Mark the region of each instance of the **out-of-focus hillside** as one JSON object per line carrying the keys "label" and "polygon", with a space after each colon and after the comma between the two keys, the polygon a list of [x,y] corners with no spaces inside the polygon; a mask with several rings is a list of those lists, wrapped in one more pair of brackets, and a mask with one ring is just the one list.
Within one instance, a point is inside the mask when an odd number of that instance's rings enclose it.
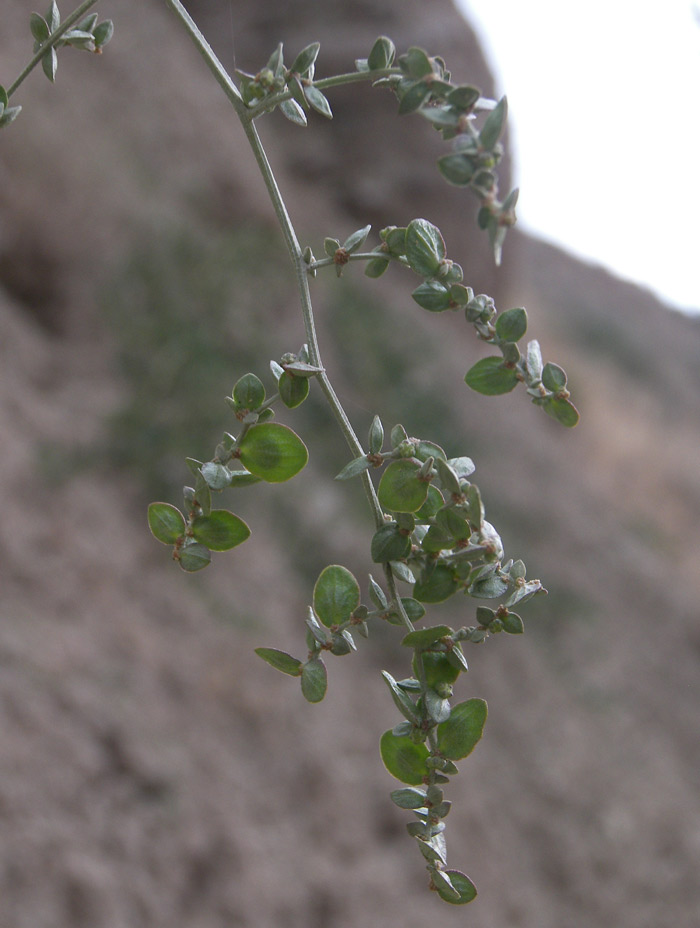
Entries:
{"label": "out-of-focus hillside", "polygon": [[[387,794],[395,785],[378,760],[377,737],[397,720],[378,669],[401,673],[391,629],[381,630],[352,657],[332,662],[327,701],[309,707],[294,684],[253,657],[257,644],[298,650],[313,580],[325,563],[340,562],[366,577],[371,524],[356,485],[316,484],[320,472],[335,474],[345,459],[323,404],[311,400],[293,417],[311,450],[311,467],[296,479],[293,499],[271,486],[231,502],[253,527],[254,538],[195,577],[181,574],[147,532],[144,513],[149,492],[175,493],[187,477],[182,458],[207,455],[231,420],[222,398],[240,375],[301,344],[293,284],[254,163],[222,96],[163,6],[153,0],[104,1],[118,31],[102,59],[64,50],[55,88],[36,73],[17,96],[26,109],[0,140],[0,472],[4,494],[0,536],[0,899],[7,928],[159,928],[417,926],[438,915],[447,928],[463,923],[466,911],[443,906],[425,890],[422,865]],[[489,519],[551,592],[524,610],[527,634],[472,649],[461,692],[489,699],[487,735],[450,788],[449,863],[470,873],[481,891],[467,915],[477,926],[696,928],[700,899],[695,864],[700,853],[700,636],[695,527],[700,509],[698,323],[670,312],[648,294],[515,231],[508,237],[503,269],[496,273],[475,223],[472,199],[442,183],[434,166],[440,141],[418,118],[397,119],[391,95],[364,87],[335,94],[333,124],[317,119],[303,132],[275,115],[261,126],[294,218],[318,254],[325,235],[341,237],[370,221],[376,229],[422,215],[439,225],[473,288],[493,294],[499,306],[525,305],[546,358],[565,365],[583,422],[567,433],[516,394],[494,399],[469,394],[462,376],[484,351],[460,318],[421,312],[399,274],[368,284],[358,272],[314,282],[324,360],[361,435],[375,412],[474,460]],[[444,55],[455,76],[492,90],[476,40],[446,0],[340,4],[195,1],[187,4],[228,64],[255,71],[281,38],[290,53],[320,39],[319,74],[351,67],[379,34]],[[0,80],[10,83],[31,49],[27,4],[13,4],[1,17]],[[473,603],[437,610],[448,624],[472,624]],[[262,246],[275,266],[255,267]]]}

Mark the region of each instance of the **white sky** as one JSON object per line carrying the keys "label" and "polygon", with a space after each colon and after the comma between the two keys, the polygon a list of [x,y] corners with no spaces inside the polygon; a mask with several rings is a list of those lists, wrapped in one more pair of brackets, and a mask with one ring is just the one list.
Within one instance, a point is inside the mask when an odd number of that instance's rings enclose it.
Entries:
{"label": "white sky", "polygon": [[650,288],[678,308],[700,310],[700,0],[588,0],[583,4],[560,0],[457,0],[479,33],[501,90],[507,94],[517,184],[521,187],[518,212],[520,226]]}

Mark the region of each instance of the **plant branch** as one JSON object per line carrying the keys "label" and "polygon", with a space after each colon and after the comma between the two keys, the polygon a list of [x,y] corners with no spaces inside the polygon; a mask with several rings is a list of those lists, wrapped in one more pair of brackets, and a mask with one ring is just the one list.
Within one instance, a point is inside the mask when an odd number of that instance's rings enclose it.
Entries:
{"label": "plant branch", "polygon": [[[359,252],[351,253],[346,256],[346,262],[359,261],[368,261],[378,259],[390,261],[394,261],[406,267],[410,267],[409,263],[405,257],[393,255],[388,252],[376,251],[372,252]],[[307,271],[314,271],[326,267],[335,265],[337,263],[333,257],[327,257],[310,262],[307,266]]]}
{"label": "plant branch", "polygon": [[85,0],[82,4],[70,15],[66,19],[42,44],[40,48],[10,87],[6,90],[9,99],[32,71],[41,61],[44,56],[76,22],[80,20],[88,10],[96,4],[99,0]]}
{"label": "plant branch", "polygon": [[240,118],[245,109],[239,90],[218,58],[192,18],[179,0],[165,0],[166,5],[174,12],[202,56],[213,75],[236,110]]}
{"label": "plant branch", "polygon": [[[308,266],[304,260],[295,230],[256,128],[236,86],[202,34],[179,0],[164,0],[179,19],[233,106],[242,124],[265,184],[284,237],[289,254],[295,269],[310,362],[315,366],[323,368],[315,326],[308,280]],[[354,456],[359,456],[365,453],[337,396],[325,371],[316,378]],[[383,523],[383,513],[370,478],[366,473],[363,477],[363,485],[378,528]]]}

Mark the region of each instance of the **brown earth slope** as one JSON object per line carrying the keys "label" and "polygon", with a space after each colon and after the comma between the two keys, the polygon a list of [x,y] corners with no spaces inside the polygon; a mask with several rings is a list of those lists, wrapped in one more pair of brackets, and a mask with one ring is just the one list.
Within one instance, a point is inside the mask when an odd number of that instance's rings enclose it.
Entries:
{"label": "brown earth slope", "polygon": [[[154,0],[104,1],[118,31],[103,59],[64,51],[55,88],[36,73],[17,96],[26,109],[0,145],[0,419],[3,516],[0,525],[0,925],[10,928],[269,928],[423,925],[436,916],[451,925],[599,928],[694,928],[698,923],[700,634],[697,611],[699,326],[667,310],[648,294],[526,236],[510,235],[502,274],[496,275],[474,224],[473,202],[440,183],[434,164],[440,144],[418,120],[397,120],[392,97],[365,89],[334,96],[335,122],[298,130],[274,115],[264,128],[294,217],[318,253],[325,235],[342,236],[370,220],[376,229],[423,214],[440,226],[475,289],[492,293],[500,306],[525,304],[546,356],[565,364],[584,420],[567,434],[517,395],[497,399],[467,395],[463,373],[483,351],[458,319],[428,316],[415,307],[399,277],[366,291],[358,274],[316,285],[326,363],[363,434],[374,412],[401,417],[410,432],[430,422],[433,440],[474,458],[487,509],[514,557],[522,555],[551,592],[524,612],[528,634],[473,650],[462,691],[489,699],[488,734],[450,787],[449,862],[470,872],[480,896],[467,910],[447,908],[426,891],[420,858],[404,832],[405,815],[387,800],[394,783],[378,761],[377,736],[397,721],[378,669],[404,674],[389,630],[363,643],[360,654],[332,664],[329,696],[318,707],[305,704],[295,683],[265,667],[251,652],[259,644],[298,650],[313,578],[326,562],[341,561],[365,577],[370,523],[354,490],[315,482],[324,466],[339,468],[327,446],[334,427],[318,407],[304,420],[313,465],[295,481],[294,496],[253,494],[247,513],[255,538],[196,578],[180,573],[144,528],[144,481],[185,482],[184,455],[210,452],[183,439],[147,471],[138,452],[116,467],[127,433],[114,431],[124,409],[150,409],[145,377],[177,363],[153,338],[144,349],[154,371],[138,374],[124,362],[157,316],[161,283],[132,268],[162,260],[179,282],[204,272],[179,260],[172,242],[186,240],[189,255],[216,250],[230,232],[276,237],[262,184],[225,102],[168,13]],[[227,62],[255,71],[282,37],[290,53],[320,38],[320,71],[347,68],[381,34],[443,54],[459,78],[492,87],[474,37],[447,2],[328,3],[208,2],[189,4]],[[231,364],[209,400],[222,429],[232,427],[221,397],[256,358],[257,370],[301,341],[291,277],[274,266],[227,289],[220,335]],[[0,78],[8,84],[28,57],[27,5],[15,3],[2,14]],[[155,406],[143,454],[152,453],[160,421],[200,395],[186,368]],[[189,342],[210,323],[183,283],[165,302],[184,306]],[[469,604],[436,613],[456,626],[474,621]],[[115,302],[127,312],[115,327],[101,310]]]}

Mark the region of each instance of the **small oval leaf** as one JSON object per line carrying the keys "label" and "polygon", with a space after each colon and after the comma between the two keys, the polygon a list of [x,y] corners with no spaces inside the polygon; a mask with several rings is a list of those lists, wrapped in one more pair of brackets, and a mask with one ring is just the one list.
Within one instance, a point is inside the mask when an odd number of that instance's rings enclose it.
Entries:
{"label": "small oval leaf", "polygon": [[353,574],[342,565],[330,565],[323,570],[319,576],[314,587],[313,596],[313,607],[316,614],[323,624],[328,627],[346,622],[360,603],[360,587]]}
{"label": "small oval leaf", "polygon": [[308,396],[310,389],[308,377],[294,376],[288,371],[284,371],[278,382],[278,386],[280,397],[285,405],[291,409],[298,407]]}
{"label": "small oval leaf", "polygon": [[549,397],[544,404],[545,412],[565,427],[572,428],[579,422],[579,414],[576,408],[571,402],[566,399],[557,397]]}
{"label": "small oval leaf", "polygon": [[209,565],[211,558],[210,552],[204,545],[194,542],[183,547],[179,554],[178,562],[181,568],[188,572],[195,572],[204,568]]}
{"label": "small oval leaf", "polygon": [[247,524],[233,513],[226,510],[212,510],[209,515],[203,515],[195,518],[192,524],[193,537],[212,551],[223,551],[228,550],[247,540],[250,535],[250,530]]}
{"label": "small oval leaf", "polygon": [[477,698],[472,698],[452,708],[449,719],[438,726],[437,732],[438,748],[443,756],[454,761],[462,759],[468,756],[481,738],[487,717],[487,705],[484,700]]}
{"label": "small oval leaf", "polygon": [[435,276],[446,253],[445,243],[439,229],[431,223],[424,219],[415,219],[407,226],[405,241],[406,256],[411,267],[418,274],[427,278]]}
{"label": "small oval leaf", "polygon": [[408,556],[411,550],[411,544],[410,537],[401,533],[396,523],[388,523],[380,528],[372,538],[371,547],[372,560],[376,563],[386,563],[392,561],[396,561]]}
{"label": "small oval leaf", "polygon": [[419,479],[420,465],[408,459],[401,459],[391,463],[382,476],[377,490],[379,501],[383,508],[397,512],[415,512],[420,509],[427,497],[429,483],[424,479]]}
{"label": "small oval leaf", "polygon": [[449,890],[445,891],[441,886],[436,884],[436,890],[443,900],[452,904],[459,905],[469,903],[476,897],[477,893],[476,888],[472,882],[465,874],[460,871],[454,870],[444,870],[440,872],[445,876],[449,878],[452,889],[458,893],[460,899],[455,899],[453,895]]}
{"label": "small oval leaf", "polygon": [[327,688],[327,673],[326,668],[323,662],[320,658],[313,658],[302,665],[301,680],[301,684],[302,692],[307,701],[314,703],[320,702],[324,698]]}
{"label": "small oval leaf", "polygon": [[492,356],[480,360],[468,371],[465,377],[465,381],[473,390],[484,395],[500,395],[512,391],[518,382],[517,371],[513,368],[505,367],[502,357]]}
{"label": "small oval leaf", "polygon": [[383,763],[390,774],[402,782],[412,786],[419,786],[428,774],[428,770],[425,763],[429,755],[428,748],[422,743],[416,744],[407,737],[394,735],[392,731],[388,730],[382,736],[380,742],[380,752]]}
{"label": "small oval leaf", "polygon": [[504,341],[513,343],[518,341],[526,333],[527,327],[527,314],[525,309],[520,307],[516,307],[501,314],[497,317],[495,327],[497,336]]}
{"label": "small oval leaf", "polygon": [[172,545],[184,534],[186,524],[182,513],[174,506],[167,503],[157,502],[149,504],[147,517],[149,528],[156,539],[162,543]]}
{"label": "small oval leaf", "polygon": [[255,649],[255,653],[270,665],[276,669],[291,676],[300,676],[302,672],[302,662],[287,653],[277,649],[260,647]]}
{"label": "small oval leaf", "polygon": [[457,591],[458,583],[451,569],[445,565],[438,564],[426,580],[417,582],[413,589],[413,596],[422,603],[437,603],[445,601]]}
{"label": "small oval leaf", "polygon": [[302,440],[289,427],[276,423],[266,422],[254,425],[246,432],[239,444],[239,455],[241,461],[248,471],[266,481],[274,483],[287,481],[296,475],[308,462],[308,451]]}

